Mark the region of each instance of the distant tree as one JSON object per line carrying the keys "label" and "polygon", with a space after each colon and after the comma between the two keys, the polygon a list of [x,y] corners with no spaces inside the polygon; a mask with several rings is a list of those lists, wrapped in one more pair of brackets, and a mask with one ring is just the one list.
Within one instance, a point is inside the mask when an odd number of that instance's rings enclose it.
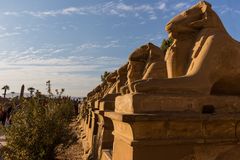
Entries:
{"label": "distant tree", "polygon": [[55,89],[56,94],[58,97],[59,93],[58,89]]}
{"label": "distant tree", "polygon": [[173,38],[169,38],[167,39],[163,39],[162,43],[160,48],[161,48],[164,53],[165,54],[168,48],[172,45],[173,41]]}
{"label": "distant tree", "polygon": [[21,100],[24,96],[24,92],[25,88],[24,83],[21,87],[20,94],[20,98]]}
{"label": "distant tree", "polygon": [[41,92],[38,90],[36,90],[35,95],[36,97],[40,97],[41,96]]}
{"label": "distant tree", "polygon": [[49,95],[49,97],[53,96],[53,93],[51,91],[51,83],[49,79],[46,83],[47,89],[47,91]]}
{"label": "distant tree", "polygon": [[106,70],[103,74],[102,76],[101,74],[101,81],[104,82],[106,77],[111,73],[107,71]]}
{"label": "distant tree", "polygon": [[15,92],[12,91],[11,94],[13,99]]}
{"label": "distant tree", "polygon": [[4,90],[4,91],[3,95],[5,99],[6,96],[7,89],[8,90],[11,88],[7,85],[6,85],[1,89]]}
{"label": "distant tree", "polygon": [[56,95],[59,97],[61,97],[63,93],[65,90],[63,87],[60,91],[57,89],[55,89]]}
{"label": "distant tree", "polygon": [[31,87],[29,87],[28,90],[30,93],[31,98],[33,95],[34,90],[35,92],[35,88]]}
{"label": "distant tree", "polygon": [[60,98],[61,97],[63,93],[65,90],[66,89],[62,88],[59,94]]}

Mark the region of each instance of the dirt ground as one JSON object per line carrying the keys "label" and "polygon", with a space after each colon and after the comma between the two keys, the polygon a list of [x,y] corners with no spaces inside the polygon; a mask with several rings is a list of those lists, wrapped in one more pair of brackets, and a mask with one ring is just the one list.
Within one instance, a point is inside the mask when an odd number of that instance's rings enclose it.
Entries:
{"label": "dirt ground", "polygon": [[56,150],[56,160],[82,160],[82,157],[83,151],[79,133],[80,133],[79,128],[79,123],[77,120],[77,118],[74,118],[70,124],[69,127],[69,134],[68,140],[64,143],[59,145]]}

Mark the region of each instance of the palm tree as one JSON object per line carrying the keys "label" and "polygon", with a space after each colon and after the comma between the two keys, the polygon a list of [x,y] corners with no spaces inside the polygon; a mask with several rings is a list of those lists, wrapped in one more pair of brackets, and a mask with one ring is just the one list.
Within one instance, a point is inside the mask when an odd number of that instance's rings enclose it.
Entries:
{"label": "palm tree", "polygon": [[63,87],[60,91],[57,89],[55,89],[56,95],[60,98],[63,93],[65,90]]}
{"label": "palm tree", "polygon": [[51,83],[49,79],[46,83],[47,89],[48,94],[49,92],[49,97],[52,97],[53,95],[53,93],[51,91]]}
{"label": "palm tree", "polygon": [[29,87],[28,90],[30,93],[31,98],[33,95],[34,90],[35,92],[35,88],[31,87]]}
{"label": "palm tree", "polygon": [[59,94],[59,97],[61,97],[63,93],[65,90],[66,89],[62,88]]}
{"label": "palm tree", "polygon": [[7,85],[6,85],[1,89],[4,90],[4,91],[3,95],[5,99],[6,96],[7,89],[8,90],[11,88]]}
{"label": "palm tree", "polygon": [[25,88],[24,83],[21,87],[20,94],[20,98],[21,100],[24,96],[24,92]]}
{"label": "palm tree", "polygon": [[36,90],[35,95],[36,97],[40,97],[41,96],[41,92],[38,90]]}
{"label": "palm tree", "polygon": [[58,89],[55,89],[56,94],[58,97],[59,93]]}

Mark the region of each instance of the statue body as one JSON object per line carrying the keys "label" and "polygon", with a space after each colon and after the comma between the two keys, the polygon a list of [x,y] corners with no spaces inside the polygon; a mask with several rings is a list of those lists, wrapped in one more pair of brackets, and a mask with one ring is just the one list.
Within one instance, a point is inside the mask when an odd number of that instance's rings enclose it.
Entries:
{"label": "statue body", "polygon": [[177,94],[201,94],[205,95],[214,94],[240,94],[240,83],[238,83],[240,79],[240,43],[231,38],[225,29],[221,21],[215,12],[211,9],[211,5],[204,1],[202,1],[188,10],[183,12],[174,18],[167,24],[166,29],[174,40],[173,44],[167,51],[165,58],[167,65],[168,78],[162,79],[151,79],[136,81],[131,84],[132,92],[143,93]]}
{"label": "statue body", "polygon": [[134,91],[133,90],[130,85],[136,81],[148,79],[157,79],[166,78],[167,74],[166,65],[164,61],[164,54],[160,48],[151,43],[150,43],[143,45],[131,53],[129,57],[127,69],[127,84],[121,88],[121,93],[124,94]]}

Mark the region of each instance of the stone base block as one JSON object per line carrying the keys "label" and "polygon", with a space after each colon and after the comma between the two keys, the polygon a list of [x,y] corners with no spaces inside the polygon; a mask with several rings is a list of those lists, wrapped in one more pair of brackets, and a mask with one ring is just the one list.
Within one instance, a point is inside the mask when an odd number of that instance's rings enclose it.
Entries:
{"label": "stone base block", "polygon": [[102,98],[99,104],[99,110],[104,111],[114,111],[115,109],[115,98],[121,94],[108,94]]}
{"label": "stone base block", "polygon": [[101,100],[102,101],[115,101],[115,98],[120,95],[122,94],[116,93],[113,94],[108,94],[104,96]]}
{"label": "stone base block", "polygon": [[104,111],[114,111],[115,109],[115,101],[101,101],[100,104],[99,110]]}
{"label": "stone base block", "polygon": [[124,141],[116,137],[114,141],[114,147],[112,160],[238,160],[240,155],[239,148],[240,150],[240,145],[236,144],[183,144],[161,145],[158,144],[154,145],[148,145],[150,144],[132,146],[130,145]]}
{"label": "stone base block", "polygon": [[101,100],[96,100],[94,103],[94,107],[95,109],[99,109],[100,101]]}
{"label": "stone base block", "polygon": [[98,118],[97,118],[98,120],[97,125],[98,123],[97,132],[95,146],[95,157],[99,157],[97,158],[100,159],[102,154],[102,150],[105,149],[112,150],[113,142],[113,134],[112,136],[113,129],[113,125],[112,120],[104,116],[104,111],[100,111],[98,110],[94,112],[96,114]]}
{"label": "stone base block", "polygon": [[172,96],[168,96],[153,94],[152,95],[148,94],[141,94],[131,93],[133,94],[128,94],[121,96],[116,97],[115,104],[115,112],[124,113],[137,113],[164,112],[162,111],[171,112],[182,112],[184,111],[197,112],[199,113],[204,112],[204,107],[207,113],[208,112],[221,113],[236,113],[240,112],[240,96]]}
{"label": "stone base block", "polygon": [[[152,114],[122,114],[114,112],[107,112],[105,115],[113,120],[114,128],[114,139],[112,160],[147,160],[151,159],[168,160],[188,160],[192,159],[205,160],[217,160],[218,157],[229,155],[229,153],[233,152],[233,148],[239,148],[240,126],[240,113],[232,114],[225,114],[203,115],[199,113],[184,113],[180,114],[175,112]],[[235,151],[237,155],[239,151]]]}

